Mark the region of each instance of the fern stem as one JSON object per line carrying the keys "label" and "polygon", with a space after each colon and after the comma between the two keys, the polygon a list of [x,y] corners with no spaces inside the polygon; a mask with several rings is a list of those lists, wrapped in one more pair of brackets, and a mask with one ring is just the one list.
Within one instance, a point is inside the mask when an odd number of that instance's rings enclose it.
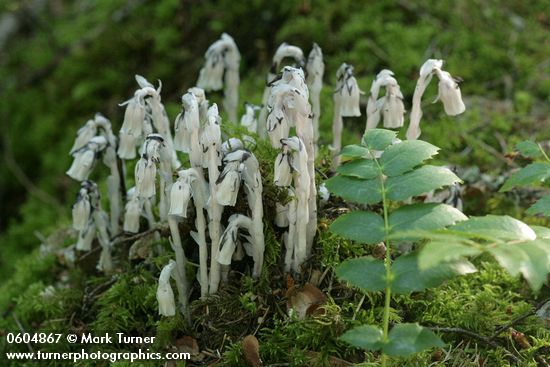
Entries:
{"label": "fern stem", "polygon": [[[385,342],[388,337],[391,294],[391,249],[389,235],[390,230],[388,216],[388,204],[386,196],[386,192],[384,182],[384,176],[382,172],[382,168],[379,163],[377,158],[374,159],[379,170],[379,176],[381,188],[384,221],[385,239],[386,250],[385,263],[386,277],[385,300],[383,318],[383,338]],[[387,355],[382,354],[381,366],[386,367],[387,359]]]}

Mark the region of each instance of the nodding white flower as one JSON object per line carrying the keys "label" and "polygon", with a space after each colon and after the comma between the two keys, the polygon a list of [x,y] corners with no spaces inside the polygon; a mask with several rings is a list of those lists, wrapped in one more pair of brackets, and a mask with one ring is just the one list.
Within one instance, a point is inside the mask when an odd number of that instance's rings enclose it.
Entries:
{"label": "nodding white flower", "polygon": [[183,111],[177,115],[174,125],[175,130],[174,141],[174,150],[181,151],[185,153],[189,153],[190,149],[190,143],[191,133],[188,129],[186,125],[185,116],[185,112]]}
{"label": "nodding white flower", "polygon": [[[302,68],[305,66],[306,62],[303,52],[299,47],[291,45],[285,42],[279,46],[274,55],[270,73],[275,74],[280,70],[281,65],[282,61],[286,58],[290,58],[294,59],[296,66]],[[268,83],[272,81],[273,80],[268,80]]]}
{"label": "nodding white flower", "polygon": [[[443,66],[443,60],[437,59],[428,59],[421,67],[419,74],[420,79],[427,79],[427,78],[431,79],[433,71],[436,69],[441,69]],[[426,80],[426,84],[429,83],[429,80]]]}
{"label": "nodding white flower", "polygon": [[277,74],[281,68],[283,60],[287,58],[291,58],[295,61],[294,66],[302,69],[305,65],[305,60],[303,52],[300,48],[283,42],[279,47],[274,55],[272,64],[266,79],[266,88],[265,88],[262,100],[262,109],[259,118],[258,132],[261,137],[265,138],[266,134],[266,129],[267,115],[270,110],[269,105],[273,106],[273,104],[268,104],[273,84],[279,80],[281,76]]}
{"label": "nodding white flower", "polygon": [[175,269],[176,263],[172,260],[163,268],[159,277],[159,283],[157,288],[156,297],[159,304],[159,314],[163,316],[174,316],[176,312],[175,300],[173,291],[170,284],[170,280],[172,273]]}
{"label": "nodding white flower", "polygon": [[289,148],[293,151],[293,155],[291,161],[290,161],[295,175],[294,185],[297,191],[303,191],[306,197],[309,196],[310,183],[310,179],[307,167],[308,155],[302,141],[298,137],[295,136],[281,140],[282,145]]}
{"label": "nodding white flower", "polygon": [[277,227],[284,228],[289,226],[289,220],[288,215],[289,209],[289,205],[288,203],[284,205],[278,202],[276,204],[276,212],[274,222]]}
{"label": "nodding white flower", "polygon": [[256,133],[257,131],[258,120],[257,117],[257,112],[261,110],[261,107],[254,105],[250,103],[246,102],[245,105],[245,114],[241,117],[240,124],[246,128],[248,132]]}
{"label": "nodding white flower", "polygon": [[273,110],[268,114],[267,121],[267,129],[272,147],[277,148],[281,148],[280,139],[288,137],[290,130],[290,126],[287,118],[286,118],[282,108],[278,108]]}
{"label": "nodding white flower", "polygon": [[337,77],[337,82],[334,99],[340,106],[340,115],[343,117],[347,117],[360,116],[361,114],[359,106],[360,94],[362,93],[359,88],[356,80],[353,74],[353,66],[343,63],[338,70],[336,75]]}
{"label": "nodding white flower", "polygon": [[78,241],[77,239],[76,249],[82,251],[90,251],[92,247],[92,244],[96,234],[96,226],[92,221],[85,229],[80,231],[78,235]]}
{"label": "nodding white flower", "polygon": [[[253,221],[248,217],[241,214],[232,214],[229,219],[229,223],[222,235],[220,239],[220,244],[221,248],[218,254],[217,262],[223,265],[230,265],[234,253],[238,242],[238,230],[242,228],[246,229],[249,233],[252,231]],[[253,249],[254,245],[250,246],[245,246],[245,249],[249,255],[253,255]],[[254,242],[251,237],[247,237],[250,242]]]}
{"label": "nodding white flower", "polygon": [[107,145],[107,140],[102,135],[94,137],[86,144],[78,150],[73,153],[74,160],[70,168],[66,173],[72,178],[78,181],[82,181],[87,179],[92,169],[96,159],[99,153],[104,150]]}
{"label": "nodding white flower", "polygon": [[135,169],[135,173],[137,193],[140,198],[149,198],[155,196],[156,192],[155,180],[156,176],[156,165],[153,160],[148,160],[142,157],[138,162]]}
{"label": "nodding white flower", "polygon": [[207,91],[213,90],[214,91],[221,90],[223,87],[223,78],[225,65],[224,64],[223,54],[220,52],[208,52],[212,50],[210,48],[207,52],[206,58],[206,63],[201,69],[199,73],[199,78],[197,82],[197,86]]}
{"label": "nodding white flower", "polygon": [[138,197],[143,198],[149,198],[156,195],[155,177],[157,169],[156,164],[161,161],[161,150],[164,140],[160,134],[149,134],[144,143],[142,149],[142,155],[135,168],[136,188]]}
{"label": "nodding white flower", "polygon": [[127,133],[121,130],[119,133],[119,137],[120,141],[119,146],[117,152],[118,156],[122,159],[129,160],[136,158],[136,142],[137,140],[135,136]]}
{"label": "nodding white flower", "polygon": [[181,177],[172,185],[170,197],[170,206],[169,215],[179,216],[180,217],[187,218],[187,209],[188,205],[191,195],[191,188],[188,176],[184,177],[179,176]]}
{"label": "nodding white flower", "polygon": [[396,83],[389,83],[386,87],[386,95],[383,100],[384,102],[382,106],[382,113],[384,124],[384,128],[391,128],[393,129],[402,127],[404,123],[404,116],[405,110],[403,102],[403,97],[400,91],[400,86]]}
{"label": "nodding white flower", "polygon": [[243,149],[244,146],[242,141],[240,139],[236,138],[231,138],[225,141],[224,141],[221,147],[221,152],[224,156],[228,154],[237,150]]}
{"label": "nodding white flower", "polygon": [[330,197],[330,193],[326,187],[325,183],[323,183],[319,186],[318,193],[322,203],[327,203]]}
{"label": "nodding white flower", "polygon": [[434,103],[440,100],[443,104],[445,113],[450,116],[455,116],[465,112],[465,106],[462,100],[460,88],[457,79],[453,78],[450,73],[437,69],[435,71],[439,79],[439,90],[438,95]]}
{"label": "nodding white flower", "polygon": [[238,161],[233,161],[225,164],[222,172],[215,183],[218,185],[215,195],[215,199],[220,205],[229,206],[234,206],[236,202],[240,186],[241,178],[239,167],[242,164]]}
{"label": "nodding white flower", "polygon": [[443,103],[446,114],[453,116],[457,115],[465,111],[465,107],[461,95],[460,89],[458,85],[458,80],[453,78],[448,72],[442,70],[443,60],[429,59],[422,66],[420,70],[420,75],[418,79],[413,97],[413,101],[411,113],[410,124],[406,135],[409,140],[417,139],[420,135],[421,131],[419,126],[422,115],[421,102],[421,98],[431,79],[434,74],[439,78],[439,91],[438,96],[434,102],[440,99]]}
{"label": "nodding white flower", "polygon": [[287,187],[291,185],[292,181],[292,174],[293,170],[292,163],[292,153],[285,148],[282,152],[279,153],[275,161],[274,180],[275,185],[281,187]]}
{"label": "nodding white flower", "polygon": [[71,149],[70,150],[70,154],[72,154],[86,145],[97,133],[97,126],[94,120],[88,120],[84,126],[79,129],[77,133],[77,137]]}
{"label": "nodding white flower", "polygon": [[221,90],[225,83],[224,98],[223,105],[228,113],[230,120],[236,122],[237,116],[236,116],[238,101],[238,89],[240,80],[239,76],[240,54],[236,44],[232,37],[225,33],[223,33],[220,39],[212,44],[208,49],[205,55],[206,63],[200,71],[197,86],[208,91],[215,90]]}
{"label": "nodding white flower", "polygon": [[146,113],[145,104],[142,95],[139,90],[135,94],[133,98],[120,105],[122,106],[126,105],[123,123],[120,131],[138,138],[137,137],[141,136],[143,127],[143,122],[145,118]]}
{"label": "nodding white flower", "polygon": [[306,67],[307,73],[307,77],[306,81],[309,89],[312,94],[319,93],[322,87],[322,79],[324,72],[325,66],[323,60],[323,56],[321,48],[315,43],[313,43],[313,47],[309,54]]}
{"label": "nodding white flower", "polygon": [[289,66],[284,66],[282,73],[281,80],[273,83],[275,85],[285,83],[299,90],[299,94],[303,96],[306,101],[309,99],[309,90],[306,83],[305,78],[304,72],[302,69]]}
{"label": "nodding white flower", "polygon": [[205,92],[202,88],[194,87],[188,89],[188,92],[193,94],[196,97],[199,108],[199,121],[203,124],[206,120],[209,107],[209,101],[206,99]]}
{"label": "nodding white flower", "polygon": [[[77,200],[72,208],[73,228],[78,231],[84,231],[88,225],[91,218],[91,206],[87,188],[82,186],[77,196]],[[87,182],[83,181],[83,186]]]}
{"label": "nodding white flower", "polygon": [[217,105],[213,104],[208,110],[206,125],[204,127],[201,136],[201,144],[203,145],[203,149],[205,150],[212,146],[219,146],[221,142],[220,117],[218,111]]}
{"label": "nodding white flower", "polygon": [[139,228],[141,213],[141,203],[139,198],[137,195],[136,189],[137,188],[133,187],[128,190],[127,195],[128,200],[125,206],[125,211],[123,228],[125,232],[135,233],[139,233]]}

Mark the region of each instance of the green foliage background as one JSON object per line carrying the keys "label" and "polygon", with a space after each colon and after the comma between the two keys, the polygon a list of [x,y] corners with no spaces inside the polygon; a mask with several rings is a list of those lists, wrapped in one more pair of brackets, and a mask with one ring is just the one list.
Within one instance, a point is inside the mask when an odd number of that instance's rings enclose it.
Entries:
{"label": "green foliage background", "polygon": [[[207,46],[225,31],[234,37],[242,53],[241,74],[241,101],[261,102],[264,80],[274,50],[283,41],[298,45],[308,52],[312,42],[317,42],[324,51],[326,68],[321,121],[323,144],[330,144],[331,93],[337,67],[343,62],[352,63],[361,88],[367,92],[374,75],[383,68],[394,70],[407,102],[412,95],[419,66],[429,57],[446,59],[446,69],[466,80],[461,87],[469,111],[457,119],[444,117],[439,106],[426,105],[423,126],[424,139],[442,147],[439,160],[466,166],[475,165],[483,172],[498,175],[510,167],[503,155],[517,142],[526,138],[541,140],[549,137],[550,67],[550,18],[548,1],[447,0],[429,1],[286,0],[282,1],[118,0],[76,1],[0,0],[0,14],[12,14],[17,21],[17,28],[0,47],[0,115],[2,159],[0,166],[0,284],[4,290],[25,287],[39,280],[47,284],[56,263],[51,259],[43,260],[36,249],[40,242],[34,233],[50,234],[55,228],[69,225],[69,208],[79,186],[64,174],[70,164],[69,150],[78,128],[97,111],[111,119],[115,132],[120,126],[124,110],[117,105],[132,96],[135,89],[134,73],[163,81],[162,97],[172,122],[180,108],[179,97],[195,83]],[[466,204],[467,214],[503,213],[524,218],[525,205],[505,194],[494,194]],[[344,144],[356,142],[364,129],[364,118],[347,121]],[[17,293],[0,294],[0,311],[4,310]],[[451,284],[445,293],[450,301],[459,285]],[[497,295],[500,290],[485,289],[487,297]],[[433,86],[424,100],[436,93]],[[528,222],[541,222],[537,218],[527,217]],[[22,270],[33,266],[35,270],[26,273]],[[438,310],[435,318],[447,311]],[[426,309],[439,306],[425,304]]]}

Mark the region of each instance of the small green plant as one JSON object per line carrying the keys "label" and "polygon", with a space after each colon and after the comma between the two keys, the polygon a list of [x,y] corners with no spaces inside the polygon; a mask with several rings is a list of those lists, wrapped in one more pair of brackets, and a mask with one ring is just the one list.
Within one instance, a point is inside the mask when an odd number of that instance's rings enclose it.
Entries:
{"label": "small green plant", "polygon": [[[523,274],[534,291],[540,289],[550,271],[550,240],[538,237],[534,229],[515,219],[505,216],[467,217],[458,210],[446,204],[416,203],[397,206],[398,202],[459,182],[459,178],[447,168],[422,164],[440,150],[431,144],[423,141],[396,142],[394,131],[374,129],[366,132],[360,145],[346,146],[341,153],[349,161],[336,170],[340,174],[326,181],[327,189],[347,200],[371,206],[382,202],[382,215],[373,210],[356,210],[341,216],[330,225],[331,230],[342,237],[368,244],[384,242],[386,250],[384,261],[368,256],[345,261],[337,267],[336,272],[339,278],[367,292],[385,291],[385,298],[382,325],[362,325],[345,332],[341,339],[357,347],[382,353],[382,366],[386,366],[388,356],[407,356],[432,347],[443,346],[443,342],[430,330],[415,323],[395,324],[390,331],[390,307],[393,294],[405,295],[435,287],[455,276],[475,272],[475,266],[464,257],[488,253],[513,276]],[[393,246],[401,242],[411,242],[417,246],[413,252],[394,258]]]}
{"label": "small green plant", "polygon": [[[532,185],[544,183],[550,176],[550,159],[546,153],[540,145],[531,141],[523,141],[516,145],[516,149],[524,156],[534,159],[534,162],[513,173],[504,184],[500,190],[502,192],[509,191],[517,186]],[[541,198],[527,210],[527,213],[532,215],[541,214],[550,218],[550,197],[548,195]]]}

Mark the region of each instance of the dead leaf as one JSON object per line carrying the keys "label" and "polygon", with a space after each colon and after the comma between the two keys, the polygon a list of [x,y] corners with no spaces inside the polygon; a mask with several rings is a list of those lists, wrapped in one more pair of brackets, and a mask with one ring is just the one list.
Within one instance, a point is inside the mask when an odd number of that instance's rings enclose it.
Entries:
{"label": "dead leaf", "polygon": [[286,294],[287,300],[287,308],[294,311],[299,319],[304,319],[306,315],[310,315],[316,311],[319,306],[325,303],[327,299],[326,295],[311,283],[306,283],[301,289],[295,286],[291,287]]}
{"label": "dead leaf", "polygon": [[245,359],[251,367],[258,367],[262,366],[262,363],[259,352],[259,343],[256,337],[252,335],[247,335],[242,342],[242,347]]}

